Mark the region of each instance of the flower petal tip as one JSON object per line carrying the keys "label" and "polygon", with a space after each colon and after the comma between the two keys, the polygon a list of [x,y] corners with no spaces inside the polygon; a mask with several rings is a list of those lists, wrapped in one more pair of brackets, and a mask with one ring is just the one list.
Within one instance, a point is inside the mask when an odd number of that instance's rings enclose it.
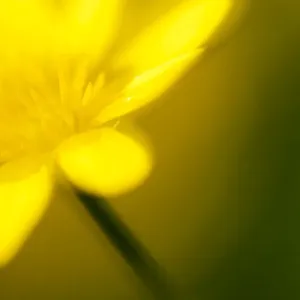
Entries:
{"label": "flower petal tip", "polygon": [[[4,181],[0,180],[0,263],[0,267],[8,264],[13,259],[24,244],[29,235],[39,222],[49,203],[50,196],[52,189],[52,181],[48,167],[42,166],[37,172],[21,179],[10,180]],[[14,171],[18,172],[18,168]]]}
{"label": "flower petal tip", "polygon": [[116,197],[129,192],[142,184],[148,176],[151,170],[152,164],[151,155],[138,143],[129,137],[111,128],[104,128],[96,130],[83,134],[74,137],[61,146],[58,152],[58,164],[67,178],[73,184],[79,188],[91,193],[106,197]]}

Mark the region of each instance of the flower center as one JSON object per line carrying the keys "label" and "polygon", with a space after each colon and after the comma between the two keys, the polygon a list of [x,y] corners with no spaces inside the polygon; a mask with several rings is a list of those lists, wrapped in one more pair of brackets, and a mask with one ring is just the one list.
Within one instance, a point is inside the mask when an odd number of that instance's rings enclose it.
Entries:
{"label": "flower center", "polygon": [[[90,83],[86,83],[86,70],[83,68],[79,68],[73,72],[64,66],[57,69],[54,68],[45,70],[31,66],[27,68],[23,66],[15,73],[11,74],[3,72],[0,82],[0,163],[25,155],[45,153],[52,151],[64,140],[76,132],[81,131],[88,127],[88,123],[90,115],[88,111],[95,113],[98,108],[96,107],[90,108],[95,91],[95,86]],[[98,79],[98,86],[102,84]]]}
{"label": "flower center", "polygon": [[[12,0],[4,2],[0,15],[0,38],[3,42],[0,48],[0,164],[16,157],[34,153],[48,152],[52,150],[63,140],[78,131],[82,131],[90,126],[90,121],[111,97],[106,93],[99,92],[103,85],[103,77],[99,76],[95,79],[91,80],[88,73],[105,51],[110,31],[102,28],[109,26],[110,12],[107,17],[102,13],[109,6],[106,1],[82,0],[33,0],[25,1]],[[112,11],[116,5],[112,5]]]}

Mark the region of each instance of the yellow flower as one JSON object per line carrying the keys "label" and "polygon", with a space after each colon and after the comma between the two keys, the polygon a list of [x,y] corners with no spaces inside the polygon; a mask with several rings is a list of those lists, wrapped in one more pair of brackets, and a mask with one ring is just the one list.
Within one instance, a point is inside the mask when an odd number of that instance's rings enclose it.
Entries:
{"label": "yellow flower", "polygon": [[12,0],[1,2],[0,19],[1,32],[0,63],[0,248],[0,265],[6,264],[18,251],[45,211],[58,173],[64,176],[73,184],[86,191],[110,197],[126,192],[141,184],[151,170],[151,156],[140,143],[111,127],[107,123],[139,108],[157,98],[187,70],[203,51],[206,43],[231,9],[232,0],[188,0],[173,9],[138,36],[121,51],[117,51],[108,67],[104,57],[109,50],[118,29],[122,4],[120,0],[27,1]]}

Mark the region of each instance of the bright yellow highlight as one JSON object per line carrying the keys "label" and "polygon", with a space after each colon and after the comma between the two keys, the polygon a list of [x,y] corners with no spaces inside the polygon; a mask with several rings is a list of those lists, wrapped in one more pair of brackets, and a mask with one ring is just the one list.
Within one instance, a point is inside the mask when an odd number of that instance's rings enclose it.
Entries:
{"label": "bright yellow highlight", "polygon": [[140,143],[113,128],[108,128],[107,122],[136,110],[158,98],[196,62],[205,49],[206,43],[228,14],[232,5],[232,0],[188,0],[177,6],[134,39],[112,59],[112,64],[106,70],[97,70],[116,36],[123,4],[121,0],[73,0],[68,1],[34,0],[11,0],[1,2],[0,13],[0,123],[0,265],[4,265],[12,259],[36,225],[47,207],[54,182],[52,175],[58,171],[73,184],[89,192],[108,197],[114,197],[132,190],[143,183],[151,171],[152,160],[148,150]]}
{"label": "bright yellow highlight", "polygon": [[62,169],[71,181],[80,188],[96,194],[111,197],[127,192],[136,187],[137,183],[141,184],[150,172],[151,166],[151,159],[149,155],[140,144],[130,138],[111,128],[102,128],[104,129],[95,130],[76,136],[70,139],[62,145],[59,151],[58,161]]}

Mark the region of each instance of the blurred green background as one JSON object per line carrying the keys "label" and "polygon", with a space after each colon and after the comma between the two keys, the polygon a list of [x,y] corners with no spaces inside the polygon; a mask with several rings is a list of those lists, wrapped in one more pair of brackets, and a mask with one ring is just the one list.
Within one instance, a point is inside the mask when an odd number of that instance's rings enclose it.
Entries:
{"label": "blurred green background", "polygon": [[[156,167],[151,177],[144,186],[129,195],[110,201],[115,208],[166,270],[176,284],[182,299],[222,300],[227,299],[300,299],[300,217],[299,185],[300,179],[300,87],[300,4],[293,0],[274,0],[270,1],[250,0],[247,8],[234,30],[208,50],[204,57],[190,73],[164,95],[162,101],[140,117],[137,123],[146,132],[154,147],[156,156]],[[137,279],[108,242],[100,233],[76,201],[66,194],[61,193],[53,201],[43,220],[16,259],[6,268],[0,270],[0,300],[31,299],[87,299],[144,299]],[[129,0],[122,35],[126,39],[177,2],[178,0],[159,1]]]}

